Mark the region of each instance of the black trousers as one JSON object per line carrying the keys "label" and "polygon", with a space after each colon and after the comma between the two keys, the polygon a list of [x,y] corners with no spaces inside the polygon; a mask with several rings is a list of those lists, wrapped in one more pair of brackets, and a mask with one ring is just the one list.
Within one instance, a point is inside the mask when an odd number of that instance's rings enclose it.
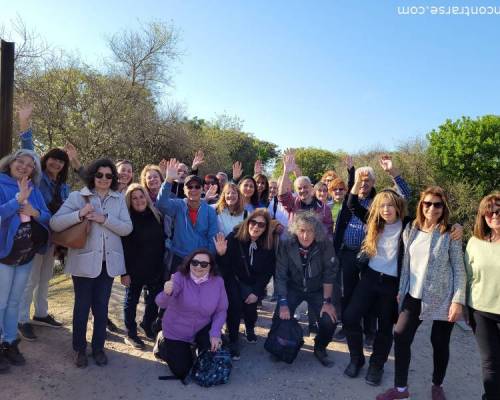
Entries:
{"label": "black trousers", "polygon": [[483,382],[485,393],[483,399],[488,400],[500,400],[500,315],[478,311],[470,308],[470,320],[478,345],[480,353],[482,365]]}
{"label": "black trousers", "polygon": [[[341,302],[342,310],[346,310],[356,287],[360,279],[360,272],[356,261],[356,257],[358,253],[358,250],[353,250],[346,248],[340,249],[339,256],[340,268],[341,272],[339,275],[339,284],[342,289],[342,297]],[[375,313],[373,309],[369,308],[363,317],[363,333],[366,335],[374,335],[377,327]]]}
{"label": "black trousers", "polygon": [[[311,292],[304,292],[289,288],[288,289],[287,299],[290,316],[294,315],[296,309],[303,301],[307,302],[310,312],[312,312],[318,324],[318,333],[315,338],[315,345],[322,349],[327,347],[331,340],[337,324],[325,312],[321,317],[320,314],[323,303],[323,291]],[[279,319],[279,310],[280,306],[278,303],[273,318],[273,320]]]}
{"label": "black trousers", "polygon": [[[191,343],[182,341],[165,338],[165,357],[169,367],[175,377],[181,379],[185,378],[189,373],[193,365],[195,356],[193,346]],[[210,344],[209,332],[212,324],[208,324],[197,333],[195,337],[195,345],[199,352],[210,349],[211,345]]]}
{"label": "black trousers", "polygon": [[388,276],[367,268],[353,292],[351,299],[343,316],[343,323],[352,362],[360,362],[364,360],[363,347],[363,334],[361,326],[361,319],[371,308],[378,320],[378,328],[376,332],[370,363],[379,367],[383,367],[387,359],[391,349],[393,336],[392,331],[397,315],[397,302],[396,298],[398,290],[398,281],[396,277]]}
{"label": "black trousers", "polygon": [[[397,322],[394,332],[395,354],[395,386],[399,387],[403,387],[407,386],[408,373],[411,357],[411,346],[416,332],[422,321],[419,318],[421,310],[421,300],[413,298],[408,293],[403,300],[402,309]],[[455,324],[447,321],[434,320],[432,325],[431,340],[433,351],[433,371],[432,382],[436,385],[441,385],[444,379],[449,359],[449,346],[451,333]]]}
{"label": "black trousers", "polygon": [[228,306],[226,322],[229,334],[229,338],[231,342],[235,342],[238,340],[239,332],[239,327],[242,315],[244,320],[246,329],[251,331],[255,327],[258,317],[257,306],[257,302],[250,304],[244,303],[239,284],[235,279],[225,279],[225,286],[228,299]]}
{"label": "black trousers", "polygon": [[150,329],[152,324],[158,316],[158,308],[155,302],[156,295],[161,291],[163,287],[162,282],[152,283],[154,284],[132,280],[129,288],[126,287],[124,303],[124,322],[127,329],[128,336],[132,337],[137,335],[136,312],[142,289],[144,288],[145,311],[142,321],[143,325]]}

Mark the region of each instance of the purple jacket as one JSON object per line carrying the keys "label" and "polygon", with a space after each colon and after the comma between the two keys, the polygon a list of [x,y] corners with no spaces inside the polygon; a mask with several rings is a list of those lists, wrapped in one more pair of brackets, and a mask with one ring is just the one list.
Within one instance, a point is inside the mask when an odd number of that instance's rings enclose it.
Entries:
{"label": "purple jacket", "polygon": [[228,301],[223,280],[220,276],[211,277],[205,282],[198,285],[189,276],[185,276],[178,272],[172,275],[174,282],[173,291],[170,296],[163,291],[156,296],[156,304],[160,307],[166,309],[162,322],[162,330],[165,338],[193,343],[196,334],[203,328],[211,322],[210,337],[220,338],[222,327],[226,320]]}

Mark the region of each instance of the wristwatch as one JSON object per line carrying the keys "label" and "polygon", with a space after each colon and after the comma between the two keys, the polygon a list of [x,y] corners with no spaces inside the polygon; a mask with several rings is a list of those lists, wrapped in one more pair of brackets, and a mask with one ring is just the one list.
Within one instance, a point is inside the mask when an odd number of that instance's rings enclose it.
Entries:
{"label": "wristwatch", "polygon": [[326,298],[323,299],[323,304],[331,304],[332,302],[332,298],[330,297]]}

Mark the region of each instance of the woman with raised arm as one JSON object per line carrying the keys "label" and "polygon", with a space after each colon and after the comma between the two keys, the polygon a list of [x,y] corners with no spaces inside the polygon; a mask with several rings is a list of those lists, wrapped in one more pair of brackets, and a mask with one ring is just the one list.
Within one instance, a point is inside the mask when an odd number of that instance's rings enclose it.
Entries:
{"label": "woman with raised arm", "polygon": [[21,149],[5,157],[0,160],[0,342],[0,372],[5,372],[9,367],[9,363],[15,365],[21,365],[25,363],[25,359],[18,349],[17,330],[20,302],[24,293],[31,271],[35,254],[46,247],[49,235],[48,228],[50,213],[45,204],[42,193],[38,187],[42,173],[38,156],[33,151]]}
{"label": "woman with raised arm", "polygon": [[473,329],[479,349],[481,359],[484,391],[482,400],[500,400],[500,302],[498,298],[500,291],[500,192],[494,192],[482,199],[477,212],[473,235],[468,242],[465,255],[465,262],[467,273],[467,303],[469,307],[470,323]]}
{"label": "woman with raised arm", "polygon": [[121,237],[129,234],[132,230],[132,225],[124,196],[118,192],[118,174],[114,163],[108,159],[98,159],[90,164],[86,172],[86,186],[79,191],[73,191],[50,221],[51,228],[57,232],[63,231],[80,222],[85,218],[90,222],[91,226],[84,249],[69,249],[65,272],[72,275],[75,297],[73,316],[73,348],[75,352],[75,365],[80,368],[86,367],[88,363],[86,349],[87,345],[86,334],[89,312],[91,308],[94,318],[92,341],[92,354],[97,365],[102,366],[107,364],[108,360],[104,350],[109,300],[114,277],[125,274],[125,264]]}
{"label": "woman with raised arm", "polygon": [[218,255],[217,259],[222,272],[229,301],[227,324],[230,342],[230,351],[233,359],[238,360],[240,355],[238,335],[241,316],[243,315],[245,323],[245,333],[248,343],[257,343],[257,337],[254,330],[257,319],[257,303],[259,299],[264,297],[266,287],[275,270],[275,256],[273,236],[274,226],[268,211],[262,208],[254,211],[244,221],[235,232],[231,232],[225,240],[223,233],[219,233],[214,241]]}
{"label": "woman with raised arm", "polygon": [[432,321],[431,341],[433,349],[433,370],[431,393],[432,400],[446,400],[442,385],[446,372],[449,356],[449,345],[451,333],[455,323],[462,315],[465,298],[465,290],[466,282],[461,239],[453,240],[448,222],[450,212],[446,195],[442,188],[435,186],[421,192],[415,220],[407,226],[403,234],[404,256],[401,271],[398,298],[400,312],[394,331],[395,357],[395,387],[378,396],[376,400],[409,399],[408,382],[408,375],[411,358],[411,346],[415,334],[422,321],[427,320]]}

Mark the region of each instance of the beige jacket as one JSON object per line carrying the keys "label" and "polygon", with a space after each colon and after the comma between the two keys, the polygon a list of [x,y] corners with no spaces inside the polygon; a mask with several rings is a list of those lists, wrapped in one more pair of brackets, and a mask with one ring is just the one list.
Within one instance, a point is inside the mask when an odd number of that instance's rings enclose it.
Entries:
{"label": "beige jacket", "polygon": [[108,195],[101,206],[100,198],[86,187],[79,191],[72,192],[62,206],[50,220],[50,226],[54,231],[59,232],[68,228],[79,222],[79,210],[85,206],[84,196],[88,196],[91,203],[96,211],[107,215],[106,221],[102,224],[92,222],[86,245],[83,249],[69,249],[64,272],[75,276],[93,278],[99,276],[102,270],[102,262],[106,261],[107,273],[111,278],[125,273],[125,264],[121,236],[127,236],[132,230],[132,224],[124,197],[120,192],[110,191]]}

